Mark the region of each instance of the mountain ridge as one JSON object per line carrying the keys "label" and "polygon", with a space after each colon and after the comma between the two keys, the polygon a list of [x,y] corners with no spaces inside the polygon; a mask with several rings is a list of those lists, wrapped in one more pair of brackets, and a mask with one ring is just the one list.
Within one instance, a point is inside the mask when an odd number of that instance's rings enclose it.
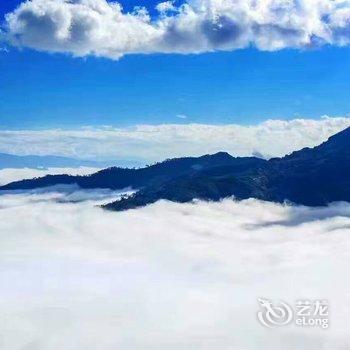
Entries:
{"label": "mountain ridge", "polygon": [[169,159],[147,167],[135,169],[115,168],[108,168],[88,176],[50,175],[42,178],[19,181],[0,187],[0,190],[30,189],[61,184],[77,184],[83,188],[103,188],[120,189],[131,187],[138,190],[135,194],[104,206],[108,210],[124,210],[138,207],[153,203],[161,199],[179,202],[187,202],[197,199],[217,201],[227,197],[233,196],[239,199],[254,198],[278,202],[288,201],[298,204],[314,206],[325,205],[334,201],[350,201],[350,127],[332,136],[328,140],[313,148],[304,148],[283,157],[266,160],[254,157],[234,157],[225,152],[220,152],[210,155]]}
{"label": "mountain ridge", "polygon": [[327,141],[313,148],[305,148],[281,158],[274,158],[267,161],[256,168],[250,168],[240,172],[234,172],[229,168],[216,168],[170,181],[157,188],[150,187],[142,190],[127,198],[106,205],[105,209],[116,210],[124,210],[146,205],[161,199],[179,202],[187,202],[194,199],[211,200],[216,201],[227,197],[234,196],[238,199],[256,198],[263,200],[279,202],[289,201],[298,204],[313,206],[320,206],[336,201],[350,201],[350,127],[330,137]]}
{"label": "mountain ridge", "polygon": [[23,190],[46,187],[62,184],[76,184],[83,188],[107,188],[115,190],[131,187],[138,189],[152,185],[157,185],[179,176],[187,174],[195,173],[204,169],[223,165],[252,166],[255,164],[260,164],[266,161],[254,157],[238,158],[233,157],[225,152],[219,152],[212,155],[207,154],[199,157],[188,157],[168,159],[164,161],[146,167],[133,169],[127,168],[113,167],[104,169],[90,175],[83,176],[61,175],[47,175],[43,177],[18,181],[10,183],[1,187],[0,190]]}

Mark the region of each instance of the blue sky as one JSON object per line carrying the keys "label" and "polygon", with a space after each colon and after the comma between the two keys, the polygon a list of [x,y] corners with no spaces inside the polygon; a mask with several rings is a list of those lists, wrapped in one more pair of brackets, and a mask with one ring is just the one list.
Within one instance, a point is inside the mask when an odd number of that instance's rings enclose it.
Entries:
{"label": "blue sky", "polygon": [[[1,86],[0,96],[1,100],[0,111],[2,126],[10,128],[35,127],[46,127],[113,124],[124,126],[139,123],[176,123],[180,122],[223,123],[254,123],[269,118],[291,119],[297,116],[317,118],[324,114],[345,116],[350,110],[350,49],[327,48],[304,52],[289,50],[270,53],[251,49],[226,53],[214,53],[198,55],[148,55],[126,56],[117,61],[100,58],[72,58],[66,55],[41,53],[28,50],[10,49],[10,53],[0,53]],[[176,118],[179,114],[188,115],[187,119]]]}
{"label": "blue sky", "polygon": [[[193,54],[177,54],[125,55],[118,60],[89,56],[76,58],[64,53],[41,52],[23,47],[19,49],[4,43],[8,50],[0,52],[0,117],[2,129],[71,127],[107,125],[120,126],[131,126],[137,124],[186,123],[224,124],[230,123],[255,124],[270,118],[288,120],[299,117],[318,118],[323,115],[347,116],[350,111],[350,48],[327,45],[311,49],[295,49],[291,48],[270,52],[255,49],[250,47],[234,51]],[[10,1],[1,5],[2,14],[13,10],[20,1]],[[157,2],[133,1],[128,3],[129,9],[135,4],[147,4],[152,9]]]}

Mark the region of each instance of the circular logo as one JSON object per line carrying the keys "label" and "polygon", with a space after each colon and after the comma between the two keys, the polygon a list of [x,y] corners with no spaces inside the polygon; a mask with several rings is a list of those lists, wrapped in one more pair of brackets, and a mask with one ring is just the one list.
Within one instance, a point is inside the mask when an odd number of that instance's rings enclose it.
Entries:
{"label": "circular logo", "polygon": [[280,301],[274,305],[270,300],[258,298],[258,301],[262,310],[259,311],[257,315],[259,320],[261,324],[269,328],[272,328],[286,325],[291,322],[293,316],[293,312],[291,307],[287,303]]}

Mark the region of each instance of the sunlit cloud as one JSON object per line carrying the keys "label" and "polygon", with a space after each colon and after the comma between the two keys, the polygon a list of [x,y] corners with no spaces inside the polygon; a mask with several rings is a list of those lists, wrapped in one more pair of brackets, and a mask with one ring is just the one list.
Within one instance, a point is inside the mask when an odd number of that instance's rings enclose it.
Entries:
{"label": "sunlit cloud", "polygon": [[183,54],[208,52],[220,50],[228,51],[253,46],[259,49],[272,51],[287,48],[300,48],[305,49],[328,44],[342,46],[349,44],[350,6],[347,1],[335,0],[306,0],[296,1],[274,0],[236,0],[188,0],[179,6],[174,1],[168,1],[157,4],[158,16],[152,19],[145,7],[135,7],[134,11],[126,13],[118,2],[109,2],[105,0],[80,0],[76,1],[54,0],[30,0],[21,2],[19,7],[6,16],[5,38],[13,45],[51,52],[62,52],[81,57],[91,55],[117,59],[126,54],[144,53],[179,53]]}

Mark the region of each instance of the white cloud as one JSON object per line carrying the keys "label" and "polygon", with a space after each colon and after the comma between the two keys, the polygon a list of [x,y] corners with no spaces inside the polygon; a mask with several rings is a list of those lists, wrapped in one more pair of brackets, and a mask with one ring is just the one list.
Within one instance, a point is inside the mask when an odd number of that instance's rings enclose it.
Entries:
{"label": "white cloud", "polygon": [[238,156],[247,156],[258,153],[268,157],[275,156],[281,156],[304,147],[315,146],[326,140],[330,136],[350,126],[350,118],[331,118],[325,117],[318,120],[298,119],[288,121],[276,120],[269,120],[257,125],[244,126],[235,124],[223,125],[190,124],[154,125],[144,125],[128,128],[87,128],[76,130],[38,130],[0,131],[0,152],[15,154],[36,154],[40,155],[51,154],[82,158],[138,159],[142,161],[151,162],[179,156],[200,155],[221,151],[225,151]]}
{"label": "white cloud", "polygon": [[[0,270],[1,344],[4,349],[19,350],[81,350],[94,349],[109,350],[178,349],[205,350],[224,349],[314,350],[325,349],[342,350],[350,347],[348,318],[350,310],[348,267],[350,263],[349,249],[350,204],[340,203],[324,208],[292,207],[252,200],[237,202],[226,200],[221,203],[178,204],[161,202],[146,208],[119,213],[107,212],[93,205],[100,202],[59,203],[60,196],[54,193],[34,193],[1,196],[0,221]],[[257,297],[280,298],[292,304],[299,298],[326,299],[330,302],[330,329],[324,330],[289,326],[271,330],[263,328],[256,320]]]}
{"label": "white cloud", "polygon": [[164,1],[166,2],[162,2],[158,4],[157,4],[156,8],[159,12],[163,14],[169,11],[175,11],[176,9],[176,7],[174,5],[174,1]]}
{"label": "white cloud", "polygon": [[24,2],[15,10],[6,16],[7,36],[11,44],[51,52],[66,52],[78,56],[94,55],[117,59],[125,54],[142,53],[198,53],[219,50],[231,50],[252,46],[262,50],[277,50],[285,48],[307,48],[325,44],[348,45],[350,38],[350,1],[333,0],[189,0],[176,8],[170,0],[157,5],[160,15],[157,19],[151,19],[146,9],[137,7],[133,13],[125,13],[119,3],[102,0],[29,0]]}

